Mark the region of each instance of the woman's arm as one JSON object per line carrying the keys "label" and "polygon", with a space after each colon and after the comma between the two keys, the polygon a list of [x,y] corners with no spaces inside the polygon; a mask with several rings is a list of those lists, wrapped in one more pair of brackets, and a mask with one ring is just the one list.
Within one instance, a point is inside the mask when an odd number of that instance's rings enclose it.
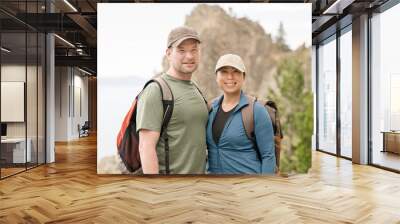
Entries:
{"label": "woman's arm", "polygon": [[275,147],[273,129],[271,120],[267,111],[261,104],[256,102],[254,105],[254,116],[255,126],[254,130],[256,139],[257,146],[261,157],[261,164],[262,162],[261,171],[263,173],[267,173],[274,174],[276,166],[275,151]]}

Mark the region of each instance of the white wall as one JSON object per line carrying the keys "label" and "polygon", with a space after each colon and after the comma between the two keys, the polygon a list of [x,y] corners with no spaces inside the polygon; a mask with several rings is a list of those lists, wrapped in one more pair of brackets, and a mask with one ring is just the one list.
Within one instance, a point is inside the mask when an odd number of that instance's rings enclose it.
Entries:
{"label": "white wall", "polygon": [[[36,67],[32,66],[29,66],[14,64],[1,65],[1,82],[26,82],[26,71],[28,74],[28,80],[30,74],[36,74]],[[27,88],[27,94],[28,98],[26,99],[29,106],[32,108],[27,109],[27,119],[29,123],[28,126],[28,137],[30,137],[29,134],[36,130],[36,124],[35,126],[30,122],[37,120],[36,114],[32,113],[33,110],[36,110],[37,105],[29,105],[36,98],[36,89]],[[7,137],[25,137],[25,131],[26,122],[7,122],[8,125],[7,130]],[[36,85],[36,81],[29,80],[29,85]],[[10,108],[1,108],[1,110],[6,110]],[[8,96],[2,96],[3,98]],[[21,108],[24,110],[24,107]]]}
{"label": "white wall", "polygon": [[[13,64],[3,64],[1,67],[1,76],[2,86],[3,87],[4,82],[21,82],[25,83],[25,90],[21,90],[18,92],[23,94],[26,90],[26,100],[24,100],[25,96],[20,99],[22,104],[19,108],[12,108],[5,106],[2,101],[2,108],[1,106],[2,113],[22,113],[22,117],[21,121],[15,122],[7,122],[7,138],[24,138],[26,135],[31,145],[29,146],[31,149],[32,161],[36,162],[37,158],[39,163],[44,163],[45,155],[44,157],[45,143],[44,137],[45,133],[44,127],[45,123],[44,116],[44,84],[43,80],[44,76],[41,66],[35,66],[15,63]],[[7,92],[2,88],[2,99],[11,97],[6,95],[13,93]],[[26,121],[24,116],[26,111]]]}
{"label": "white wall", "polygon": [[[74,97],[73,95],[74,103],[74,107],[72,111],[73,118],[71,121],[72,123],[71,128],[72,126],[71,132],[70,134],[74,137],[72,138],[77,138],[79,137],[78,128],[77,129],[78,124],[83,125],[85,121],[88,121],[88,78],[87,76],[83,77],[79,71],[75,69],[74,72],[74,84],[73,82],[74,90]],[[76,73],[79,72],[78,74]]]}
{"label": "white wall", "polygon": [[67,122],[69,114],[68,111],[69,104],[68,102],[69,98],[68,93],[68,88],[70,81],[69,82],[68,67],[56,67],[55,70],[55,127],[55,141],[67,141],[68,137],[67,132],[68,134],[67,127]]}
{"label": "white wall", "polygon": [[88,77],[75,68],[69,67],[56,67],[56,80],[55,87],[56,85],[55,98],[55,122],[56,124],[55,141],[68,141],[79,138],[78,128],[78,124],[83,125],[88,119]]}

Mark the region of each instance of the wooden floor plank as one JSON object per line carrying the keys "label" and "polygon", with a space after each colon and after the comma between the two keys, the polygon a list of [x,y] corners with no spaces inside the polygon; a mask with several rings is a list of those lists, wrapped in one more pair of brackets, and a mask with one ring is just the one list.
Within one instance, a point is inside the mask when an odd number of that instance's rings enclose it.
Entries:
{"label": "wooden floor plank", "polygon": [[56,163],[42,166],[0,181],[0,223],[211,223],[400,223],[400,175],[373,167],[353,164],[349,161],[318,152],[313,152],[313,167],[308,174],[300,174],[287,177],[265,176],[217,177],[198,176],[184,177],[138,177],[123,175],[96,175],[96,136],[91,136],[74,142],[56,144]]}

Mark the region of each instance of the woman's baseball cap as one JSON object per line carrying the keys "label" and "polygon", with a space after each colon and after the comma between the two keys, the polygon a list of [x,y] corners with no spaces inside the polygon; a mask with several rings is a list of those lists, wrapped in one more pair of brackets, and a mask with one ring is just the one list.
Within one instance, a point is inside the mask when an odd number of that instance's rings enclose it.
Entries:
{"label": "woman's baseball cap", "polygon": [[226,54],[222,56],[218,59],[215,69],[215,73],[216,72],[221,68],[226,66],[230,66],[235,68],[244,73],[246,73],[246,69],[244,64],[243,61],[240,56],[233,54]]}

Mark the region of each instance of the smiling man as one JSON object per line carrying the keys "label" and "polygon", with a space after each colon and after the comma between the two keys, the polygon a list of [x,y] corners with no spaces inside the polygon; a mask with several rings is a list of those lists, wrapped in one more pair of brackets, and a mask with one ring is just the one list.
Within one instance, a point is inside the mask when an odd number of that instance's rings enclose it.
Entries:
{"label": "smiling man", "polygon": [[[143,174],[201,174],[205,173],[206,160],[206,145],[205,128],[207,123],[208,111],[207,106],[201,94],[195,85],[191,80],[193,72],[197,69],[200,58],[200,39],[198,33],[193,29],[189,27],[179,27],[172,30],[168,37],[166,53],[169,64],[169,68],[161,77],[167,84],[172,91],[173,99],[173,108],[172,115],[167,127],[160,136],[164,110],[162,100],[162,93],[158,84],[153,82],[146,87],[139,97],[136,120],[137,124],[136,130],[139,134],[139,150],[141,159]],[[169,152],[166,152],[166,146],[169,146]],[[168,139],[167,145],[165,139]]]}

